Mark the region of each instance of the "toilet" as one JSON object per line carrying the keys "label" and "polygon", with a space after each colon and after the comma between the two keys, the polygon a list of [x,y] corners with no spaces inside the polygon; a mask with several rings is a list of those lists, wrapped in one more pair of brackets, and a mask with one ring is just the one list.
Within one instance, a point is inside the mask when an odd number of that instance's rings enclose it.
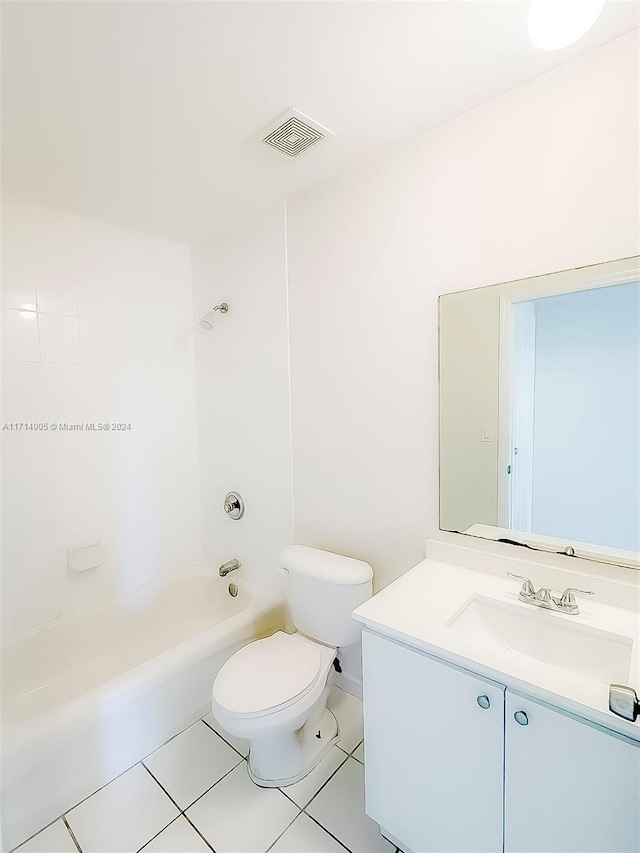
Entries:
{"label": "toilet", "polygon": [[227,733],[250,740],[249,776],[260,787],[280,787],[294,784],[310,772],[339,739],[338,724],[327,703],[338,648],[354,644],[360,639],[360,626],[352,617],[352,611],[372,595],[373,570],[367,562],[305,546],[293,545],[281,552],[281,568],[285,575],[285,595],[296,632],[289,634],[279,631],[268,637],[251,642],[232,655],[219,671],[212,688],[212,713]]}

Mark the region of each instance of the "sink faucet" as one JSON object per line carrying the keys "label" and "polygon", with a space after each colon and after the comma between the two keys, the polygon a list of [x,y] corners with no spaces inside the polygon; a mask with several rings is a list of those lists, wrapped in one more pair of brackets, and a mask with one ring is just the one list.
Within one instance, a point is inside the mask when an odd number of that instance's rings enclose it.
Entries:
{"label": "sink faucet", "polygon": [[225,577],[230,573],[240,568],[241,563],[235,558],[223,564],[219,568],[219,573],[220,577]]}
{"label": "sink faucet", "polygon": [[507,572],[508,577],[523,581],[519,596],[520,601],[539,607],[571,615],[579,615],[579,609],[574,594],[593,595],[593,591],[583,590],[569,587],[559,596],[555,596],[549,588],[540,587],[537,591],[529,578]]}

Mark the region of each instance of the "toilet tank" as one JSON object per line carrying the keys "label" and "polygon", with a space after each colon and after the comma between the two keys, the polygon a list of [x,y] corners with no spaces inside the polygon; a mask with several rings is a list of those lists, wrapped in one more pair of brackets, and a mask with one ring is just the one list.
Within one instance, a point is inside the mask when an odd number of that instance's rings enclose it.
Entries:
{"label": "toilet tank", "polygon": [[372,595],[373,569],[368,563],[348,557],[302,545],[293,545],[284,549],[281,554],[281,565],[286,574],[285,592],[293,625],[305,636],[332,647],[349,646],[360,639],[360,625],[352,617],[352,612]]}

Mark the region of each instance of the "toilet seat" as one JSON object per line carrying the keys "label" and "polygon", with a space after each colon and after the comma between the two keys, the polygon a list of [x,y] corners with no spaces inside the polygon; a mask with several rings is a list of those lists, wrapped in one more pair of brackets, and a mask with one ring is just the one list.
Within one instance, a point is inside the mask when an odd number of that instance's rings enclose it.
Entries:
{"label": "toilet seat", "polygon": [[238,717],[249,718],[271,713],[283,709],[296,702],[308,693],[315,684],[322,668],[322,657],[320,649],[315,643],[283,632],[277,632],[267,638],[251,642],[230,657],[220,670],[213,685],[213,699],[221,708]]}

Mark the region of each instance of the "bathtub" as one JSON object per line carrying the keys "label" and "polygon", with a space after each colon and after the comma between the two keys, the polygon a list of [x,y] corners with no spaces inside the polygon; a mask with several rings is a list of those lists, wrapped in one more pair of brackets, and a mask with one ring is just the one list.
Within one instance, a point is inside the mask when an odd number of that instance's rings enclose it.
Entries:
{"label": "bathtub", "polygon": [[240,580],[236,598],[227,593],[228,582],[210,573],[186,575],[162,584],[149,586],[6,644],[2,649],[2,827],[5,852],[9,850],[128,768],[209,710],[212,682],[221,665],[239,647],[284,625],[283,599]]}

